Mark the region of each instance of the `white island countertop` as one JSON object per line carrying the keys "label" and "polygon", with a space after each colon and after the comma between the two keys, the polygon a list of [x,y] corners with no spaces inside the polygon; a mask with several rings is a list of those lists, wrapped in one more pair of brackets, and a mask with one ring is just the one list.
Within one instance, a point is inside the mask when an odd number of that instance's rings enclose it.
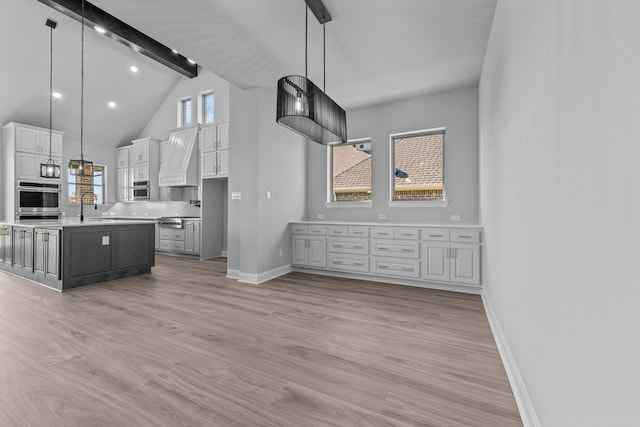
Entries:
{"label": "white island countertop", "polygon": [[141,224],[148,224],[149,220],[139,219],[141,220],[117,219],[107,219],[103,217],[86,217],[82,223],[79,218],[75,217],[73,218],[65,218],[59,221],[0,221],[0,225],[36,228],[63,229],[69,227],[78,227],[116,225]]}

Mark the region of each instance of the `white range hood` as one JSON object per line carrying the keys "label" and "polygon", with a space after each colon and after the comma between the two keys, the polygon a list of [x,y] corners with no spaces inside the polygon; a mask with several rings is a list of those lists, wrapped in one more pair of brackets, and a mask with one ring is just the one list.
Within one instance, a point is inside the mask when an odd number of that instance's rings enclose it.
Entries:
{"label": "white range hood", "polygon": [[190,128],[180,129],[171,133],[169,139],[164,158],[159,173],[159,186],[182,187],[198,186],[198,162],[196,146],[198,139],[199,128],[196,126]]}

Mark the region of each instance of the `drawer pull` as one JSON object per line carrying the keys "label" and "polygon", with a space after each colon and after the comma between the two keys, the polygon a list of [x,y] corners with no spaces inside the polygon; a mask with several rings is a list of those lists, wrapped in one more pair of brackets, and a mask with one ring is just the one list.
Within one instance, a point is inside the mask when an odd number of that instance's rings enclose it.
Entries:
{"label": "drawer pull", "polygon": [[352,265],[357,266],[364,266],[364,263],[362,262],[357,262],[359,263],[355,263]]}
{"label": "drawer pull", "polygon": [[341,231],[334,231],[333,234],[343,234],[343,232]]}
{"label": "drawer pull", "polygon": [[380,232],[376,234],[380,235],[384,235],[385,236],[390,234],[385,232],[384,232]]}
{"label": "drawer pull", "polygon": [[404,267],[400,269],[403,271],[414,271],[414,268],[412,267]]}
{"label": "drawer pull", "polygon": [[386,247],[379,247],[378,250],[381,251],[386,251],[390,248]]}
{"label": "drawer pull", "polygon": [[442,235],[440,234],[430,234],[430,237],[442,237]]}
{"label": "drawer pull", "polygon": [[363,246],[361,245],[356,245],[358,246],[353,246],[354,249],[363,249]]}
{"label": "drawer pull", "polygon": [[354,231],[353,234],[365,234],[363,232],[359,231]]}
{"label": "drawer pull", "polygon": [[337,248],[341,248],[344,246],[340,244],[335,244],[334,247]]}
{"label": "drawer pull", "polygon": [[341,261],[334,261],[334,264],[339,265],[343,264],[342,263]]}
{"label": "drawer pull", "polygon": [[403,233],[400,235],[405,236],[413,236],[413,234],[411,233]]}
{"label": "drawer pull", "polygon": [[316,232],[317,233],[321,232],[321,230],[315,229],[313,230],[312,231],[312,232]]}
{"label": "drawer pull", "polygon": [[458,235],[459,238],[472,238],[472,236],[468,235]]}
{"label": "drawer pull", "polygon": [[381,269],[387,269],[390,267],[386,265],[379,265],[378,268]]}
{"label": "drawer pull", "polygon": [[405,248],[401,249],[401,252],[411,252],[412,254],[413,250],[414,249],[409,248]]}

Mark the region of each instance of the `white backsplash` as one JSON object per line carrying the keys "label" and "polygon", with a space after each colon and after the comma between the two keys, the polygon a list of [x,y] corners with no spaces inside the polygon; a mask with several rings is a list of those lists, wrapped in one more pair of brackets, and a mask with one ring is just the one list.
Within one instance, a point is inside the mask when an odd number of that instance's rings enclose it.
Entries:
{"label": "white backsplash", "polygon": [[133,216],[150,217],[173,216],[180,216],[201,217],[200,208],[183,201],[164,201],[162,202],[119,202],[113,205],[114,206],[102,215],[111,216]]}

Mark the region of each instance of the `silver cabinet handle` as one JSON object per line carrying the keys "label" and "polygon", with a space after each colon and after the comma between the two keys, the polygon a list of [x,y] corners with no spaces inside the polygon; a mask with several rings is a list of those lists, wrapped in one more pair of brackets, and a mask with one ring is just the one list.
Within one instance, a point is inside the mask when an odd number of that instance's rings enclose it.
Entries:
{"label": "silver cabinet handle", "polygon": [[357,245],[352,248],[356,249],[361,249],[365,248],[361,245]]}
{"label": "silver cabinet handle", "polygon": [[354,231],[353,234],[364,234],[364,232],[358,231]]}
{"label": "silver cabinet handle", "polygon": [[340,265],[343,263],[340,261],[334,261],[334,264]]}
{"label": "silver cabinet handle", "polygon": [[413,234],[409,233],[403,233],[400,235],[405,236],[413,236]]}
{"label": "silver cabinet handle", "polygon": [[402,247],[401,252],[411,252],[412,254],[413,250],[412,248],[403,248]]}
{"label": "silver cabinet handle", "polygon": [[472,238],[472,236],[468,235],[459,235],[456,237],[463,238]]}
{"label": "silver cabinet handle", "polygon": [[376,234],[380,235],[384,235],[385,236],[390,234],[385,232],[384,232],[380,232]]}
{"label": "silver cabinet handle", "polygon": [[387,269],[390,267],[386,265],[379,265],[378,268],[381,269]]}
{"label": "silver cabinet handle", "polygon": [[341,248],[344,246],[340,244],[334,244],[334,247],[337,248]]}
{"label": "silver cabinet handle", "polygon": [[412,267],[404,267],[400,269],[403,271],[414,271],[414,268]]}
{"label": "silver cabinet handle", "polygon": [[357,266],[362,266],[365,264],[362,262],[357,262],[359,263],[355,263],[352,265]]}
{"label": "silver cabinet handle", "polygon": [[442,237],[442,235],[440,234],[430,234],[430,237]]}

